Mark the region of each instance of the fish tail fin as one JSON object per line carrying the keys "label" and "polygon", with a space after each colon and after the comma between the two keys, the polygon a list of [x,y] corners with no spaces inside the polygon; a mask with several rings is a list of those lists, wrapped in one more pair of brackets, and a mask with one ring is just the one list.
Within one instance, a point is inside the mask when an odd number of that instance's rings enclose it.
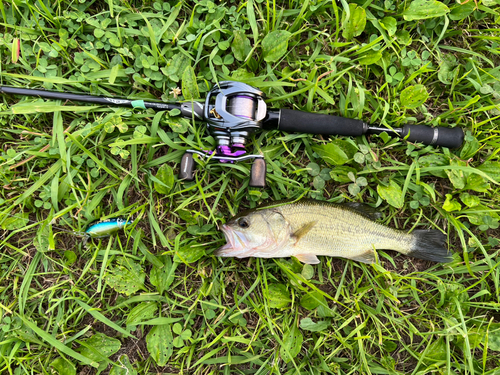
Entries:
{"label": "fish tail fin", "polygon": [[446,235],[437,230],[418,230],[411,232],[414,236],[414,244],[407,255],[417,258],[442,263],[447,263],[452,261],[452,256],[445,246],[446,239]]}

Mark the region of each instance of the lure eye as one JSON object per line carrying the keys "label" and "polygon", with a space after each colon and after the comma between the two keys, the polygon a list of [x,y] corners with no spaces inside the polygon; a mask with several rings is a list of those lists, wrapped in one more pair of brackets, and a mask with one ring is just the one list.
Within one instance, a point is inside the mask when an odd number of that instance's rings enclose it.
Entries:
{"label": "lure eye", "polygon": [[250,224],[249,220],[245,218],[242,218],[238,220],[238,226],[243,229],[249,228]]}

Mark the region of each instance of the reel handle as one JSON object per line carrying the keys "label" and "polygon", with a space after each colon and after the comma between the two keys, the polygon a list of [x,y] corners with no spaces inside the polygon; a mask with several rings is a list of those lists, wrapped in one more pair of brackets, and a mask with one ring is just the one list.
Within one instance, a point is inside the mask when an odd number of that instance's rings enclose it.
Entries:
{"label": "reel handle", "polygon": [[266,185],[266,164],[262,155],[249,155],[235,156],[215,154],[210,155],[212,151],[203,152],[192,150],[187,150],[185,154],[182,156],[180,164],[180,170],[178,175],[179,179],[186,181],[194,181],[194,163],[193,154],[197,154],[203,157],[209,157],[222,163],[232,163],[245,160],[254,159],[254,161],[251,168],[249,186],[253,187],[264,188]]}

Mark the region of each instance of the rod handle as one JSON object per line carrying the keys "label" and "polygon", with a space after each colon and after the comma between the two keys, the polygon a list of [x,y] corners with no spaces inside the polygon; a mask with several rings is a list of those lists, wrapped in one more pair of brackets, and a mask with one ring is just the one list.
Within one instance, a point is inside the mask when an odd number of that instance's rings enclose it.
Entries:
{"label": "rod handle", "polygon": [[404,138],[408,136],[407,140],[411,142],[417,142],[429,145],[435,145],[450,148],[457,148],[461,147],[464,141],[464,133],[462,129],[458,127],[454,128],[437,127],[433,128],[425,125],[404,125],[401,136]]}
{"label": "rod handle", "polygon": [[281,109],[278,125],[278,129],[288,132],[294,132],[316,134],[352,136],[360,136],[364,134],[368,128],[367,124],[360,120],[353,119],[330,115],[310,113],[301,111],[286,109]]}

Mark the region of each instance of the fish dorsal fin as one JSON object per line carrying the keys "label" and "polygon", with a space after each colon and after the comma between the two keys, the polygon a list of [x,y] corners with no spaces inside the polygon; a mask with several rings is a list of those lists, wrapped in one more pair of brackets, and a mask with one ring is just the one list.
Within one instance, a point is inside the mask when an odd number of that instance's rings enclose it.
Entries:
{"label": "fish dorsal fin", "polygon": [[376,209],[366,204],[357,202],[348,202],[343,205],[362,215],[372,220],[377,220],[381,218],[382,214]]}
{"label": "fish dorsal fin", "polygon": [[296,243],[304,236],[316,225],[317,221],[312,221],[305,224],[294,232],[292,236],[296,241]]}
{"label": "fish dorsal fin", "polygon": [[350,259],[364,263],[370,264],[375,263],[375,258],[374,251],[372,250],[370,250],[366,252],[358,255],[356,256],[349,256],[349,260]]}
{"label": "fish dorsal fin", "polygon": [[296,255],[292,255],[296,258],[301,262],[307,264],[319,264],[320,262],[316,255],[312,254],[294,254]]}

